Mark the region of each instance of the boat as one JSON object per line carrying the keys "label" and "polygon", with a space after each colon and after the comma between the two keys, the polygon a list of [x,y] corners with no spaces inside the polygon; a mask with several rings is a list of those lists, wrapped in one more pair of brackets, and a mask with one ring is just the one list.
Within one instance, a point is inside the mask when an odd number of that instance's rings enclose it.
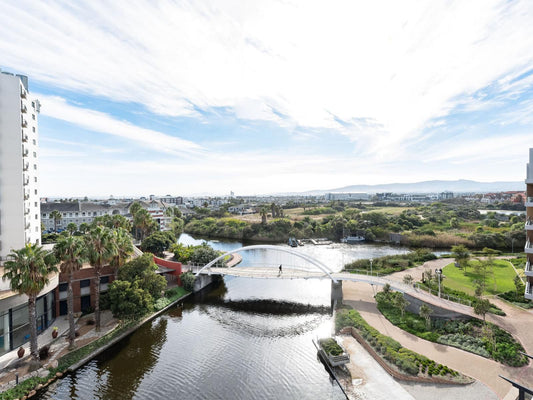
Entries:
{"label": "boat", "polygon": [[341,239],[341,241],[342,243],[353,244],[365,241],[365,237],[361,236],[347,236]]}
{"label": "boat", "polygon": [[292,247],[298,247],[298,243],[296,239],[294,237],[290,237],[288,240],[288,245]]}
{"label": "boat", "polygon": [[342,366],[350,362],[350,356],[342,346],[333,338],[326,338],[324,339],[319,339],[315,344],[322,359],[326,362],[332,367]]}

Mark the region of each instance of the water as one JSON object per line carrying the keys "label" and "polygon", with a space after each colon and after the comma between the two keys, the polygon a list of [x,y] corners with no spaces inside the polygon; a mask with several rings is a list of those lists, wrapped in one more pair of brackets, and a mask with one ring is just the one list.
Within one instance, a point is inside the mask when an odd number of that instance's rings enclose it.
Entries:
{"label": "water", "polygon": [[[126,339],[72,374],[66,376],[39,398],[44,399],[164,399],[171,398],[194,399],[344,399],[343,394],[317,358],[312,339],[330,335],[333,328],[333,318],[330,312],[330,282],[326,280],[268,280],[226,277],[220,284],[185,301],[181,307],[174,307],[163,315],[146,324]],[[344,263],[355,259],[407,252],[403,249],[385,246],[332,244],[327,246],[305,246],[297,249],[320,260],[337,271]],[[293,263],[296,256],[265,250],[242,253],[243,263],[258,264]],[[240,242],[208,242],[217,249],[227,251],[241,247]],[[188,235],[182,235],[179,241],[188,244],[200,244]]]}

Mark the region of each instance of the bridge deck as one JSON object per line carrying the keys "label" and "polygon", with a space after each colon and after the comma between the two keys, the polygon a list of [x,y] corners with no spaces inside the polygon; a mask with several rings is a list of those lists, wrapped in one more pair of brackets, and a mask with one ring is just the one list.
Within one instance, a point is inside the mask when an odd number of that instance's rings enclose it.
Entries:
{"label": "bridge deck", "polygon": [[[411,285],[407,285],[402,282],[385,277],[372,275],[356,274],[345,272],[331,273],[333,279],[342,281],[345,280],[357,282],[364,282],[373,285],[382,286],[389,284],[393,290],[402,292],[419,299],[427,303],[471,316],[476,316],[471,307],[434,296]],[[218,268],[212,267],[201,272],[202,274],[223,275],[241,277],[264,279],[331,279],[328,275],[319,271],[311,271],[302,269],[284,268],[280,274],[277,267],[248,267]]]}

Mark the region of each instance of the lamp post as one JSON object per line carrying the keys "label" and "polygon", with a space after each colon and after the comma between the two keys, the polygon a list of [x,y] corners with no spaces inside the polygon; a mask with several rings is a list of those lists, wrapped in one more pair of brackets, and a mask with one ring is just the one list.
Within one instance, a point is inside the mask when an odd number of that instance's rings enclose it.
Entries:
{"label": "lamp post", "polygon": [[436,268],[435,271],[436,274],[438,279],[438,296],[440,299],[441,295],[441,281],[442,269]]}
{"label": "lamp post", "polygon": [[515,239],[513,237],[512,239],[512,252],[514,255],[514,243]]}
{"label": "lamp post", "polygon": [[369,262],[370,260],[371,277],[373,273],[372,271],[372,268],[373,258],[370,258]]}

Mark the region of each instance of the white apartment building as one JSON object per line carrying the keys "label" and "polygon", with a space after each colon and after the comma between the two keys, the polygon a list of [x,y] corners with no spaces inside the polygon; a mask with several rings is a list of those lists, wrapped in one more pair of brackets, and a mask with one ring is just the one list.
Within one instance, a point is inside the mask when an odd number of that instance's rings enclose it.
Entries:
{"label": "white apartment building", "polygon": [[14,249],[22,248],[27,243],[39,243],[41,238],[40,202],[38,187],[38,130],[37,117],[39,112],[40,104],[38,100],[30,96],[28,89],[28,79],[24,76],[10,74],[3,72],[0,75],[0,263]]}
{"label": "white apartment building", "polygon": [[[0,71],[0,277],[3,276],[3,262],[12,250],[22,248],[28,243],[40,243],[41,235],[40,203],[38,187],[38,126],[37,122],[40,105],[38,100],[30,96],[27,77],[7,73]],[[0,280],[0,355],[15,349],[29,340],[29,329],[27,297],[10,291],[10,282]],[[58,274],[54,273],[49,278],[49,284],[42,290],[37,299],[37,328],[39,333],[52,324],[55,318],[54,305],[54,290],[58,284]]]}

